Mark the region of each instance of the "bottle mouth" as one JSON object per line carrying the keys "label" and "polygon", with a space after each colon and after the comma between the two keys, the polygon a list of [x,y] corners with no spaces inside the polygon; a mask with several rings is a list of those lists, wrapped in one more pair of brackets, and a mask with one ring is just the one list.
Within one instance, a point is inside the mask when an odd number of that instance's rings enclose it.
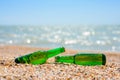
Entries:
{"label": "bottle mouth", "polygon": [[61,57],[57,56],[55,58],[55,62],[58,62],[60,58]]}
{"label": "bottle mouth", "polygon": [[61,52],[65,52],[65,48],[63,47],[61,47]]}
{"label": "bottle mouth", "polygon": [[15,61],[16,63],[20,63],[20,62],[16,57]]}

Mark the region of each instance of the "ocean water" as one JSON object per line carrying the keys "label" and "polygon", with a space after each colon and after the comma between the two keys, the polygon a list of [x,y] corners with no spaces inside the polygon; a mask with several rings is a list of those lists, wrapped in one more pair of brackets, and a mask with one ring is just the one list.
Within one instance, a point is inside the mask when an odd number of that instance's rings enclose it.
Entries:
{"label": "ocean water", "polygon": [[68,25],[70,26],[0,26],[0,45],[24,45],[28,46],[43,47],[48,47],[52,48],[57,47],[64,46],[65,48],[81,50],[94,50],[111,51],[120,51],[120,25],[84,25],[72,26]]}

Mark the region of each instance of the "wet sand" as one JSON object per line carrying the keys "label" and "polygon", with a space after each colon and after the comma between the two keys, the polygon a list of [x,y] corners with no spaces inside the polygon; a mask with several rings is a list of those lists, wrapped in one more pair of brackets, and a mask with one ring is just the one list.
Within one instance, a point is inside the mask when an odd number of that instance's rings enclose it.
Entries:
{"label": "wet sand", "polygon": [[54,58],[48,59],[46,63],[41,65],[22,64],[16,64],[14,61],[15,58],[20,56],[23,55],[39,50],[47,50],[51,48],[38,48],[34,47],[18,46],[0,46],[0,80],[120,80],[120,52],[116,52],[98,51],[94,51],[74,50],[66,49],[66,52],[59,55],[73,55],[79,52],[92,52],[103,53],[106,55],[107,59],[106,65],[100,66],[84,66],[72,64],[66,64],[54,63]]}

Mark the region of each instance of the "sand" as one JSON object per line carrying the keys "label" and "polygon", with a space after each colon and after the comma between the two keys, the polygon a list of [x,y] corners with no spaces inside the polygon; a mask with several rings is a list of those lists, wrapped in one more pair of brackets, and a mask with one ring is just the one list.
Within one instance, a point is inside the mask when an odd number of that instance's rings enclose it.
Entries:
{"label": "sand", "polygon": [[54,62],[54,58],[49,59],[45,64],[40,65],[22,64],[16,64],[14,61],[15,58],[20,56],[23,55],[39,50],[47,50],[51,48],[38,48],[34,47],[20,46],[0,46],[0,80],[120,80],[120,52],[116,52],[98,51],[92,51],[72,50],[66,49],[66,52],[61,54],[62,55],[73,55],[79,52],[94,52],[103,53],[105,54],[107,58],[107,62],[106,65],[96,66],[84,66],[72,64],[64,64],[56,63]]}

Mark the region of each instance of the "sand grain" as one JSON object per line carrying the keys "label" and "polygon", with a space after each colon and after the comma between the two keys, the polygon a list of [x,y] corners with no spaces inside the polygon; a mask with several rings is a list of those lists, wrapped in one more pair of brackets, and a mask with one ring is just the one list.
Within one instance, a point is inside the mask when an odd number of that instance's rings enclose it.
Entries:
{"label": "sand grain", "polygon": [[[120,54],[118,53],[109,52],[105,52],[105,54],[107,57],[107,62],[105,66],[83,66],[72,64],[64,64],[54,63],[51,58],[47,63],[40,65],[22,64],[16,64],[14,61],[15,57],[22,55],[38,50],[46,50],[49,48],[35,48],[31,47],[13,46],[0,46],[0,80],[120,80]],[[61,55],[71,54],[74,54],[80,51],[72,50],[66,50],[66,52]],[[85,52],[83,51],[81,51],[81,52]]]}

